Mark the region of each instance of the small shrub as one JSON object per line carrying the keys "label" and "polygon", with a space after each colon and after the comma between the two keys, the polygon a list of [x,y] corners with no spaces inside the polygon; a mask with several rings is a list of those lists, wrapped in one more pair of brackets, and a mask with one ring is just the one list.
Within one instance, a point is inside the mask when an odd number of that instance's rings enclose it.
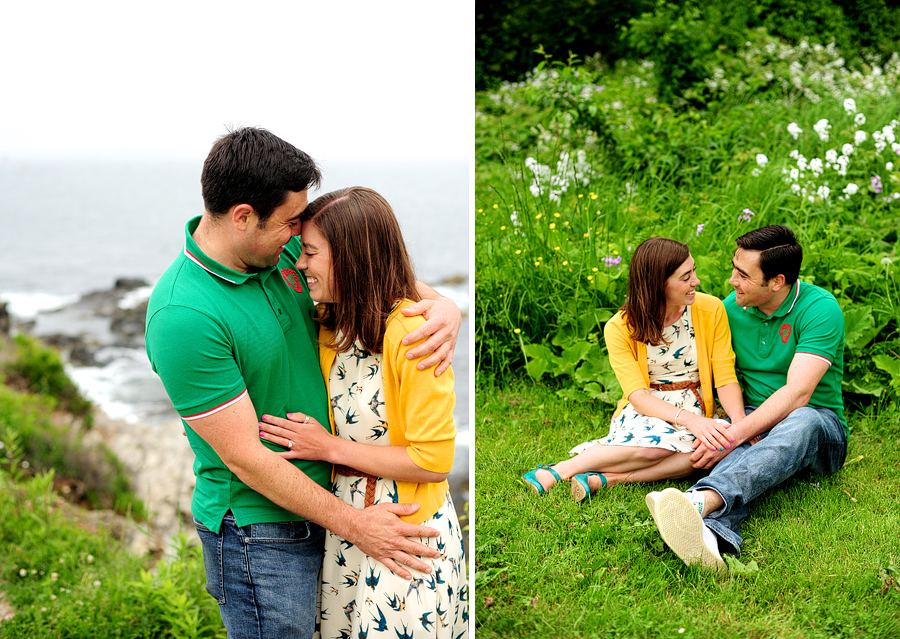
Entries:
{"label": "small shrub", "polygon": [[92,423],[92,404],[81,395],[77,388],[65,373],[62,362],[57,351],[42,345],[36,338],[21,333],[14,338],[17,350],[15,359],[6,365],[8,370],[20,376],[30,391],[55,398],[58,402],[59,406],[77,417],[83,418],[88,428]]}

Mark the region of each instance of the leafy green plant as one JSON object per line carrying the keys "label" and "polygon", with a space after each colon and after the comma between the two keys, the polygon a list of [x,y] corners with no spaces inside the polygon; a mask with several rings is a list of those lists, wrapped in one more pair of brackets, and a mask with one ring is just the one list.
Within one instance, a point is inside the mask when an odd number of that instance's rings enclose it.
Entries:
{"label": "leafy green plant", "polygon": [[14,435],[20,447],[20,471],[28,475],[54,470],[58,479],[70,480],[78,488],[69,496],[97,507],[112,508],[138,518],[145,517],[144,505],[132,492],[126,470],[119,460],[101,443],[85,445],[81,433],[70,424],[56,424],[52,413],[57,403],[51,397],[16,391],[4,385],[0,385],[0,433],[4,430]]}
{"label": "leafy green plant", "polygon": [[17,350],[15,359],[6,365],[7,370],[18,374],[25,382],[30,391],[55,398],[59,403],[60,407],[78,417],[83,418],[88,428],[92,423],[92,404],[84,398],[66,374],[58,352],[41,344],[36,338],[25,334],[19,334],[14,338]]}
{"label": "leafy green plant", "polygon": [[629,26],[629,43],[639,56],[651,59],[656,64],[659,97],[668,103],[690,96],[692,88],[706,77],[707,60],[713,48],[710,30],[704,20],[701,8],[690,0],[676,4],[660,0],[652,13],[645,13],[640,18],[632,19]]}

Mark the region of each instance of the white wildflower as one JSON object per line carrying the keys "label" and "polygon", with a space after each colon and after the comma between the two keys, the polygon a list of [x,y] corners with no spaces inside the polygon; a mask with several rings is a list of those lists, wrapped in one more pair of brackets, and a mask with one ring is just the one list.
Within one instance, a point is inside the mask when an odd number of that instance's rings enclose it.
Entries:
{"label": "white wildflower", "polygon": [[864,114],[863,113],[859,113],[855,116],[854,121],[857,126],[863,126],[866,122],[866,118]]}
{"label": "white wildflower", "polygon": [[854,98],[848,98],[843,101],[843,107],[848,115],[850,115],[856,112],[856,104]]}
{"label": "white wildflower", "polygon": [[882,133],[887,142],[894,145],[895,141],[894,127],[891,125],[887,125],[882,129]]}
{"label": "white wildflower", "polygon": [[793,158],[794,159],[798,159],[800,155],[798,150],[794,149],[789,153],[789,157]]}
{"label": "white wildflower", "polygon": [[828,199],[830,194],[830,190],[828,186],[822,185],[817,189],[817,195],[824,200]]}
{"label": "white wildflower", "polygon": [[822,174],[823,170],[823,161],[819,158],[814,158],[810,160],[809,167],[813,174],[818,177]]}
{"label": "white wildflower", "polygon": [[863,143],[867,139],[867,135],[865,131],[859,130],[855,132],[854,139],[854,143],[858,146]]}
{"label": "white wildflower", "polygon": [[843,155],[848,156],[852,154],[854,150],[854,146],[848,143],[847,143],[842,146],[842,151]]}
{"label": "white wildflower", "polygon": [[797,140],[799,136],[802,132],[802,130],[794,121],[788,125],[787,130],[790,135],[796,140]]}
{"label": "white wildflower", "polygon": [[799,169],[795,168],[794,168],[790,170],[790,174],[789,175],[791,180],[795,182],[799,179],[799,173],[800,173]]}
{"label": "white wildflower", "polygon": [[875,149],[877,154],[880,154],[884,150],[887,145],[887,140],[886,142],[885,137],[881,131],[874,131],[872,134],[872,138],[875,144]]}
{"label": "white wildflower", "polygon": [[807,160],[804,156],[800,155],[797,161],[797,165],[800,171],[804,171],[808,168],[808,164]]}
{"label": "white wildflower", "polygon": [[848,164],[849,166],[849,157],[843,155],[838,158],[837,163],[837,167],[836,169],[839,175],[844,176],[846,175]]}
{"label": "white wildflower", "polygon": [[827,142],[829,139],[829,133],[828,131],[831,127],[827,119],[820,119],[813,127],[815,131],[818,135],[821,141]]}
{"label": "white wildflower", "polygon": [[881,264],[887,266],[891,265],[893,263],[891,258],[889,257],[885,257],[881,259]]}
{"label": "white wildflower", "polygon": [[885,166],[886,170],[889,172],[893,171],[894,166],[893,162],[887,162]]}
{"label": "white wildflower", "polygon": [[826,150],[825,158],[827,162],[832,163],[836,162],[838,156],[837,151],[833,149]]}
{"label": "white wildflower", "polygon": [[848,196],[855,195],[858,191],[858,186],[854,183],[848,183],[846,187],[842,191]]}
{"label": "white wildflower", "polygon": [[795,195],[800,193],[801,189],[800,185],[794,182],[791,186],[791,190]]}
{"label": "white wildflower", "polygon": [[764,168],[768,163],[768,159],[766,155],[760,153],[756,155],[756,161],[760,168]]}

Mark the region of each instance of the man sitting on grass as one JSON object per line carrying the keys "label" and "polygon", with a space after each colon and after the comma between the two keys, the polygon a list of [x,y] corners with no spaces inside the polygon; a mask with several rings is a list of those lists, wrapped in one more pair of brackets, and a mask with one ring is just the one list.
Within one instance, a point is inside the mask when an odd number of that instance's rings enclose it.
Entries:
{"label": "man sitting on grass", "polygon": [[846,457],[849,430],[843,412],[841,388],[845,326],[842,311],[832,294],[821,288],[798,280],[803,251],[790,228],[774,225],[754,230],[738,238],[729,283],[736,289],[724,302],[732,334],[737,369],[742,378],[747,417],[728,430],[736,445],[721,452],[699,444],[691,457],[694,468],[714,469],[685,493],[673,488],[647,494],[646,502],[665,542],[686,564],[699,563],[706,567],[725,569],[721,553],[740,554],[740,526],[749,514],[749,504],[755,498],[804,469],[828,475],[840,470]]}

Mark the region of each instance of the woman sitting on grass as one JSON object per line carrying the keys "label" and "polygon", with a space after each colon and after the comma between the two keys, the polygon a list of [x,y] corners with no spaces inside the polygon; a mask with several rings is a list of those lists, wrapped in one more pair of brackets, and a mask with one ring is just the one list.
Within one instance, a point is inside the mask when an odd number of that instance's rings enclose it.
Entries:
{"label": "woman sitting on grass", "polygon": [[612,367],[624,392],[612,420],[609,434],[604,438],[583,443],[570,451],[574,458],[549,465],[541,465],[522,477],[541,496],[557,482],[571,480],[571,493],[578,503],[588,499],[596,489],[624,482],[646,482],[685,477],[693,471],[689,457],[697,440],[714,449],[731,448],[727,421],[714,419],[713,387],[732,424],[744,417],[743,400],[735,372],[730,330],[722,302],[715,297],[694,291],[699,284],[688,246],[662,237],[652,237],[638,245],[631,260],[625,304],[605,326],[604,334]]}
{"label": "woman sitting on grass", "polygon": [[420,317],[406,317],[399,311],[420,299],[400,227],[389,204],[375,190],[353,187],[319,196],[301,216],[302,254],[295,265],[305,273],[310,295],[319,305],[320,362],[331,402],[331,434],[308,415],[292,413],[289,420],[268,416],[260,426],[264,438],[288,448],[284,458],[321,459],[335,464],[333,494],[359,509],[380,503],[420,503],[419,511],[402,519],[439,530],[440,536],[418,540],[440,552],[440,558],[419,558],[430,567],[427,574],[407,566],[413,577],[409,582],[334,533],[327,532],[321,577],[319,623],[322,637],[357,637],[376,630],[395,636],[416,636],[454,639],[467,636],[468,594],[462,534],[446,480],[454,459],[455,443],[453,374],[450,369],[440,376],[416,369],[417,362],[406,357],[413,345],[403,346],[401,339],[425,321]]}

